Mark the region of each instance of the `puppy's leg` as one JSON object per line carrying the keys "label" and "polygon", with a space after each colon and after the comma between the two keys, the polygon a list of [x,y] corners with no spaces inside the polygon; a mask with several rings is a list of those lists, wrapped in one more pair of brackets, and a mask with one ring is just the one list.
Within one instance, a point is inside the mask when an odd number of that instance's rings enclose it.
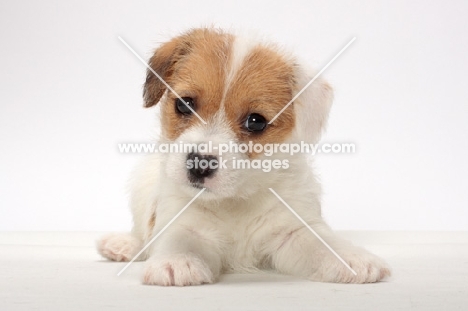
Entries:
{"label": "puppy's leg", "polygon": [[97,249],[100,254],[104,257],[110,260],[117,261],[129,261],[139,252],[142,247],[142,241],[137,238],[129,233],[112,233],[104,236],[99,240],[97,242]]}
{"label": "puppy's leg", "polygon": [[377,282],[391,275],[390,267],[381,259],[362,248],[357,247],[335,235],[324,223],[318,223],[311,226],[314,231],[358,274],[355,275],[327,248],[323,244],[316,236],[305,227],[299,227],[284,234],[275,240],[275,250],[272,257],[274,267],[280,272],[305,277],[315,281],[346,283],[366,283]]}
{"label": "puppy's leg", "polygon": [[[151,248],[150,255],[145,267],[143,279],[143,283],[151,285],[176,286],[196,285],[215,282],[221,272],[222,264],[221,254],[222,254],[222,239],[219,233],[208,223],[204,222],[196,212],[187,210],[184,219],[173,224],[156,240]],[[154,231],[157,232],[166,224],[162,224]]]}
{"label": "puppy's leg", "polygon": [[[132,213],[134,226],[131,233],[109,234],[102,237],[97,243],[97,248],[99,253],[106,258],[116,261],[129,261],[142,249],[143,245],[151,235],[154,227],[156,215],[158,181],[159,161],[157,154],[145,157],[141,163],[135,168],[131,182],[131,194],[130,205]],[[145,260],[147,251],[146,251],[136,260]]]}

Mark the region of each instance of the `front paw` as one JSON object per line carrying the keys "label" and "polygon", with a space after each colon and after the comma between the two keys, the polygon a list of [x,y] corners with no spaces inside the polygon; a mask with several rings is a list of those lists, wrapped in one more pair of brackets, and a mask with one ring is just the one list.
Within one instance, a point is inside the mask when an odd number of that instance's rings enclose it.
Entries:
{"label": "front paw", "polygon": [[391,269],[387,263],[377,256],[363,249],[357,248],[339,253],[340,257],[356,272],[356,276],[340,261],[336,257],[332,258],[327,258],[318,272],[314,274],[313,279],[327,282],[346,283],[372,283],[380,281],[391,276]]}
{"label": "front paw", "polygon": [[130,261],[138,252],[141,248],[141,241],[136,238],[130,234],[126,233],[112,233],[104,236],[99,240],[97,242],[97,249],[100,254],[104,257],[110,260],[117,261]]}
{"label": "front paw", "polygon": [[177,286],[198,285],[206,283],[213,283],[215,279],[211,270],[207,264],[198,256],[189,252],[188,254],[176,254],[164,256],[156,256],[149,259],[144,271],[143,283],[150,285],[173,286]]}

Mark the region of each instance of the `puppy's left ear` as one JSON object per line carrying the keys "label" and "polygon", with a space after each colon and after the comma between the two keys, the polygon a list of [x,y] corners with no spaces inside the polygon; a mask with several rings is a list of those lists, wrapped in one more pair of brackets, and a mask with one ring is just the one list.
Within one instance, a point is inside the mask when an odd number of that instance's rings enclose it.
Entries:
{"label": "puppy's left ear", "polygon": [[[173,39],[169,42],[165,43],[155,51],[153,56],[150,58],[149,65],[165,82],[169,84],[177,63],[184,56],[190,52],[190,43],[187,39],[188,35],[183,35]],[[144,104],[145,108],[151,107],[157,104],[166,90],[166,86],[152,71],[148,69],[146,75],[146,79],[143,92]]]}
{"label": "puppy's left ear", "polygon": [[[322,133],[326,126],[330,109],[333,101],[333,91],[331,86],[325,81],[318,77],[298,98],[293,104],[296,118],[295,130],[297,139],[309,143],[318,143]],[[297,87],[297,93],[313,78],[314,74],[307,74],[299,69],[296,75]]]}

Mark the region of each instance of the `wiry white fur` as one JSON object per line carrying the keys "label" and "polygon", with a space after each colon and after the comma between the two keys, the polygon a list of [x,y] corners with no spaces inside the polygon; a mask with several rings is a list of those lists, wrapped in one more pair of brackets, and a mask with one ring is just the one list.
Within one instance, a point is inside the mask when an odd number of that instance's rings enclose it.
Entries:
{"label": "wiry white fur", "polygon": [[[267,174],[259,170],[235,170],[231,168],[217,172],[215,176],[206,182],[207,189],[145,252],[140,259],[148,259],[142,282],[147,284],[184,286],[215,282],[222,272],[253,272],[262,269],[269,269],[318,281],[362,283],[378,281],[391,274],[386,263],[376,256],[342,239],[332,232],[322,219],[320,205],[320,186],[316,180],[305,155],[300,154],[292,156],[282,154],[275,157],[286,157],[290,164],[289,169],[273,171]],[[148,156],[133,175],[131,204],[134,222],[134,227],[130,235],[116,235],[104,237],[98,244],[100,254],[112,260],[129,260],[136,252],[136,246],[145,244],[168,223],[200,190],[187,185],[185,166],[186,154],[154,154]],[[327,118],[332,96],[331,91],[321,80],[317,80],[295,103],[296,127],[289,140],[317,141]],[[186,142],[202,143],[212,139],[214,144],[235,139],[221,110],[205,124],[188,129],[177,139]],[[272,187],[348,264],[357,272],[355,276],[267,189]],[[298,87],[308,82],[310,77],[301,68],[297,68]],[[152,214],[156,214],[156,223],[152,232],[147,232]],[[247,157],[241,154],[228,154],[227,157]],[[248,52],[244,49],[239,49],[241,58]]]}

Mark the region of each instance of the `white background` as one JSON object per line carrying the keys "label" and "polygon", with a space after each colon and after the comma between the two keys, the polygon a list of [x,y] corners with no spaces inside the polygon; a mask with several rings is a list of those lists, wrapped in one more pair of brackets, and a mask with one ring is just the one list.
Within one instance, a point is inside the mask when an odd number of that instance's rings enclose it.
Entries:
{"label": "white background", "polygon": [[324,186],[323,209],[326,218],[335,229],[379,230],[468,230],[468,87],[467,82],[468,64],[467,1],[349,1],[337,3],[326,1],[234,1],[228,4],[218,1],[152,1],[1,1],[0,11],[0,230],[129,230],[131,222],[125,189],[126,178],[139,156],[118,154],[117,143],[147,141],[154,135],[155,111],[142,109],[141,92],[146,68],[116,39],[120,35],[146,58],[160,43],[188,28],[211,24],[224,28],[253,29],[288,47],[320,69],[355,35],[358,40],[323,74],[335,88],[336,97],[324,141],[357,143],[357,153],[352,155],[320,155],[315,163]]}

